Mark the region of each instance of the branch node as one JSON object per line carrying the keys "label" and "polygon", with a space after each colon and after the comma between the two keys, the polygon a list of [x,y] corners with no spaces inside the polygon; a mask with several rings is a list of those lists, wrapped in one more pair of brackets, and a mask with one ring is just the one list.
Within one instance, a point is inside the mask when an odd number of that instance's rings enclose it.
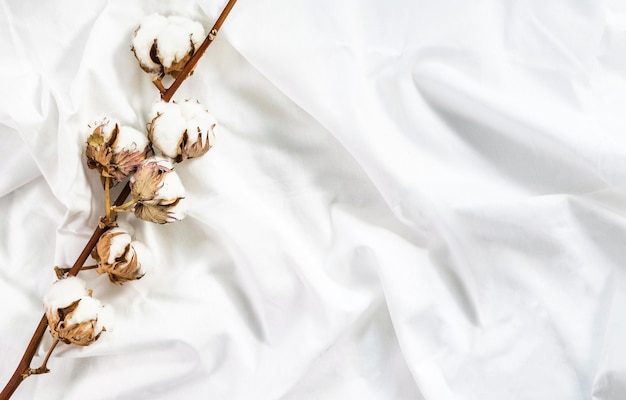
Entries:
{"label": "branch node", "polygon": [[157,88],[161,94],[164,94],[167,90],[162,83],[163,76],[154,76],[156,77],[152,78],[152,82]]}

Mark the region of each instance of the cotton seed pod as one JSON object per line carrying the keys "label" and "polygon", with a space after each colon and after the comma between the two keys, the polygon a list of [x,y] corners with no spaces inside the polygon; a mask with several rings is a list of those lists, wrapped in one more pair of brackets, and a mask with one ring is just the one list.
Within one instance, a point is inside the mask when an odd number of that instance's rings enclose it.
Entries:
{"label": "cotton seed pod", "polygon": [[86,152],[87,160],[87,164],[89,168],[98,170],[103,178],[112,178],[114,184],[119,182],[133,172],[137,167],[146,157],[151,148],[149,141],[146,135],[131,127],[126,126],[122,126],[115,120],[106,119],[98,123],[87,140]]}
{"label": "cotton seed pod", "polygon": [[187,62],[199,47],[205,38],[205,31],[201,24],[181,16],[171,16],[167,17],[157,14],[153,14],[143,19],[139,27],[135,30],[131,48],[142,69],[149,73],[162,76],[169,74],[175,78],[182,70]]}
{"label": "cotton seed pod", "polygon": [[69,277],[55,282],[43,298],[43,303],[50,330],[53,337],[66,343],[86,346],[91,344],[100,337],[101,333],[112,327],[112,311],[110,307],[102,305],[100,301],[91,297],[91,291],[85,288],[85,284],[81,279],[74,277]]}
{"label": "cotton seed pod", "polygon": [[160,101],[154,104],[150,115],[152,119],[149,128],[148,136],[154,147],[164,155],[172,159],[176,162],[180,162],[186,159],[202,156],[211,148],[215,138],[214,130],[216,126],[216,119],[197,101],[187,100],[181,103]]}
{"label": "cotton seed pod", "polygon": [[152,263],[152,255],[149,249],[142,243],[132,238],[130,233],[125,229],[121,227],[115,227],[105,232],[98,241],[91,256],[97,261],[97,272],[101,274],[106,273],[111,281],[116,284],[123,284],[128,281],[135,280],[142,278],[151,267]]}
{"label": "cotton seed pod", "polygon": [[141,164],[130,180],[131,193],[135,202],[134,212],[137,217],[144,220],[161,224],[177,221],[183,219],[186,213],[185,190],[179,177],[175,171],[173,165],[170,160],[160,157],[150,157]]}

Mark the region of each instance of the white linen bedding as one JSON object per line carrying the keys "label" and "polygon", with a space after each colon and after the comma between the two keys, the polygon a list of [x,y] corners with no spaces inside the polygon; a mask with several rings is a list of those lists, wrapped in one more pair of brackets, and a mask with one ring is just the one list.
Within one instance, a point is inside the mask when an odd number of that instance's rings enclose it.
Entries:
{"label": "white linen bedding", "polygon": [[[618,1],[469,1],[453,0],[335,1],[239,0],[218,36],[173,100],[200,99],[219,120],[216,144],[205,156],[175,166],[187,190],[190,209],[184,221],[161,226],[128,219],[156,257],[154,270],[139,281],[116,287],[91,270],[80,275],[98,298],[115,307],[116,327],[87,348],[60,344],[49,363],[51,373],[26,379],[14,394],[14,399],[248,399],[253,400],[360,399],[494,400],[511,399],[616,400],[626,398],[626,276],[626,112],[626,3]],[[0,386],[11,376],[43,311],[40,300],[54,278],[53,267],[72,265],[104,212],[99,177],[85,166],[84,146],[89,124],[105,114],[143,131],[157,92],[130,52],[131,34],[143,16],[156,12],[187,15],[210,28],[226,1],[4,1],[0,2],[0,174]],[[32,365],[39,364],[52,340],[48,334]]]}

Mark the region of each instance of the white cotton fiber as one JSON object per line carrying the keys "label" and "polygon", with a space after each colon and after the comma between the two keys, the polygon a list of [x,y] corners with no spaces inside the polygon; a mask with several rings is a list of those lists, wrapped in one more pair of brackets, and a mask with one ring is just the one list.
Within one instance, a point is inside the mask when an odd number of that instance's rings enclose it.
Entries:
{"label": "white cotton fiber", "polygon": [[120,126],[120,127],[115,146],[112,150],[116,153],[120,153],[122,151],[144,151],[149,144],[149,140],[147,135],[131,127],[127,126]]}
{"label": "white cotton fiber", "polygon": [[83,297],[88,295],[88,291],[86,290],[84,281],[76,277],[69,277],[57,281],[51,286],[43,298],[44,307],[54,310],[60,308],[64,308],[70,305],[75,301]]}

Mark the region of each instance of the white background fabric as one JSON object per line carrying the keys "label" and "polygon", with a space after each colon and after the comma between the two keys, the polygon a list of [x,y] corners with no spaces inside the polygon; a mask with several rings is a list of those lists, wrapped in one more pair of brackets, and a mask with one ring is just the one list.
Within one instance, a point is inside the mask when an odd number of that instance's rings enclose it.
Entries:
{"label": "white background fabric", "polygon": [[[155,270],[141,280],[119,287],[93,272],[81,274],[97,297],[116,308],[117,326],[91,347],[59,346],[49,364],[53,372],[24,381],[14,399],[429,399],[574,399],[615,400],[626,397],[626,245],[626,3],[618,1],[365,1],[240,0],[194,73],[174,98],[199,98],[220,121],[216,146],[203,158],[177,165],[192,207],[186,220],[162,227],[133,220],[138,235],[157,255]],[[142,130],[157,92],[130,53],[130,37],[141,18],[155,11],[188,15],[210,28],[225,1],[0,1],[0,77],[0,385],[11,376],[42,313],[40,299],[53,280],[53,265],[72,265],[104,211],[98,176],[86,167],[83,150],[88,124],[105,114]],[[47,336],[34,367],[52,341]]]}

